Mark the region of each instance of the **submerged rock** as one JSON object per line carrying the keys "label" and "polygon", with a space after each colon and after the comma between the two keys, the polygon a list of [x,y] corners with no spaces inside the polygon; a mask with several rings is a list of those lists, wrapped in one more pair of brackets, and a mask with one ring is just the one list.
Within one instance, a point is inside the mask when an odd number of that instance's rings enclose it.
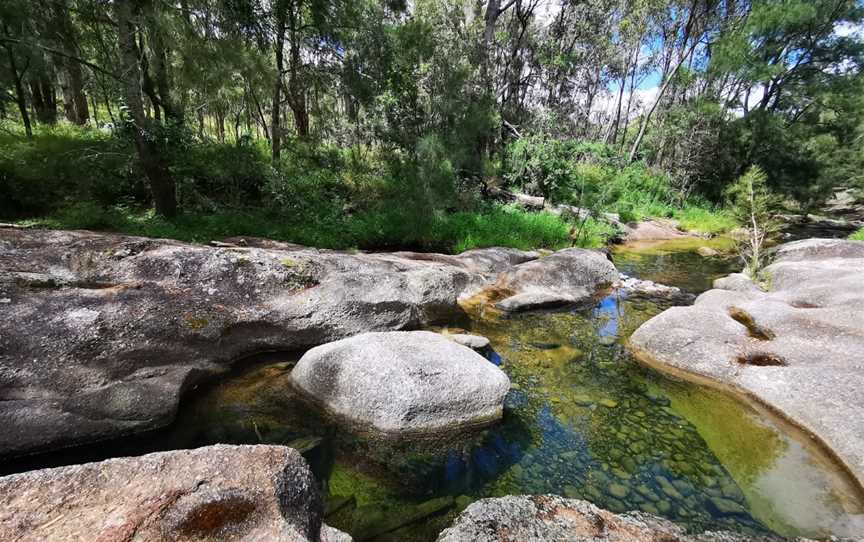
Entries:
{"label": "submerged rock", "polygon": [[445,334],[444,336],[460,345],[470,348],[476,351],[484,350],[490,346],[490,342],[488,338],[479,335],[469,334],[461,334]]}
{"label": "submerged rock", "polygon": [[298,452],[282,446],[238,446],[216,445],[197,449],[157,453],[139,457],[115,459],[94,463],[33,471],[0,478],[0,540],[24,542],[97,540],[116,541],[206,540],[210,541],[257,540],[292,542],[350,542],[350,536],[322,524],[322,505],[314,478]]}
{"label": "submerged rock", "polygon": [[672,307],[644,324],[630,337],[630,344],[639,357],[651,364],[692,373],[730,385],[769,405],[824,441],[850,469],[861,483],[864,479],[864,356],[864,242],[823,239],[811,239],[782,245],[776,249],[774,262],[764,269],[765,292],[740,273],[715,281],[715,288],[699,296],[692,307]]}
{"label": "submerged rock", "polygon": [[385,433],[421,433],[488,424],[502,417],[504,399],[510,386],[509,379],[500,369],[472,350],[456,343],[439,334],[425,331],[366,333],[310,349],[301,359],[291,373],[291,381],[316,402],[341,419]]}
{"label": "submerged rock", "polygon": [[[365,332],[413,329],[464,314],[457,301],[495,282],[500,274],[540,258],[538,253],[501,248],[471,250],[457,256],[406,252],[370,254],[320,250],[255,238],[235,239],[213,246],[82,231],[0,229],[0,376],[0,422],[4,429],[0,458],[35,453],[164,427],[173,420],[182,393],[207,377],[222,373],[241,357],[263,351],[300,350]],[[569,264],[573,275],[586,274],[576,253],[544,257],[561,277]],[[565,290],[574,280],[568,279],[558,285]],[[598,285],[590,277],[584,285]]]}
{"label": "submerged rock", "polygon": [[680,288],[666,285],[649,280],[645,280],[632,277],[622,273],[619,276],[619,280],[615,282],[614,287],[627,293],[642,296],[651,299],[656,299],[667,300],[684,304],[691,302],[696,297],[691,294],[682,291]]}
{"label": "submerged rock", "polygon": [[553,495],[537,495],[533,496],[511,496],[483,499],[472,504],[455,520],[454,524],[439,535],[438,542],[507,542],[511,541],[528,542],[564,541],[581,542],[720,542],[769,541],[780,540],[773,537],[744,536],[731,533],[708,533],[689,535],[683,529],[666,520],[640,512],[628,512],[620,515],[601,509],[586,501],[565,498]]}
{"label": "submerged rock", "polygon": [[522,312],[542,309],[562,307],[577,304],[589,297],[587,290],[580,289],[575,295],[561,293],[545,292],[539,291],[519,293],[506,298],[496,304],[496,307],[507,312]]}

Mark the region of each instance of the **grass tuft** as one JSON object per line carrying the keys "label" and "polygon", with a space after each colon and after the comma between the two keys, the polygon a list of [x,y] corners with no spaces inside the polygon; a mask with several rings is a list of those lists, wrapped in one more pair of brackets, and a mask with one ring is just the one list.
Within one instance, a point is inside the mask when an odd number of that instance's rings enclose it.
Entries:
{"label": "grass tuft", "polygon": [[715,210],[703,207],[689,206],[675,213],[675,217],[678,221],[681,228],[688,231],[695,231],[704,233],[717,234],[728,232],[739,225],[732,214],[725,210]]}
{"label": "grass tuft", "polygon": [[[262,237],[323,248],[344,249],[356,248],[370,250],[411,248],[456,253],[475,248],[498,246],[527,250],[539,248],[559,249],[571,245],[571,223],[551,213],[534,213],[507,206],[494,205],[475,212],[432,213],[427,216],[410,216],[395,206],[382,207],[353,215],[312,222],[291,220],[267,210],[229,210],[210,212],[187,213],[170,220],[155,215],[152,210],[140,210],[118,205],[105,207],[92,202],[82,202],[62,209],[42,219],[27,221],[31,225],[60,229],[87,229],[161,238],[170,238],[193,242],[203,242],[233,236]],[[605,225],[589,220],[575,244],[584,247],[602,246],[612,231]]]}

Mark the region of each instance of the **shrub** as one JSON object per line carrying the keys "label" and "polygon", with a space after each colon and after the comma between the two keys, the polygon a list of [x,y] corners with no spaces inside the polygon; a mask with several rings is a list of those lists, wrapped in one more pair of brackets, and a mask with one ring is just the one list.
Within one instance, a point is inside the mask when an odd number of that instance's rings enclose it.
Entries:
{"label": "shrub", "polygon": [[851,235],[849,238],[853,240],[864,241],[864,227]]}
{"label": "shrub", "polygon": [[30,216],[55,210],[74,201],[89,200],[107,204],[146,193],[144,185],[138,181],[139,177],[130,146],[122,140],[96,129],[72,127],[61,123],[58,127],[38,129],[30,141],[16,134],[0,132],[0,191],[3,195],[0,205],[0,213],[12,217]]}
{"label": "shrub", "polygon": [[767,187],[767,176],[759,166],[752,166],[732,185],[727,190],[731,211],[747,231],[747,238],[741,242],[739,250],[742,258],[746,263],[746,272],[756,279],[763,265],[763,247],[778,230],[778,225],[772,216],[777,205],[775,197],[771,194]]}

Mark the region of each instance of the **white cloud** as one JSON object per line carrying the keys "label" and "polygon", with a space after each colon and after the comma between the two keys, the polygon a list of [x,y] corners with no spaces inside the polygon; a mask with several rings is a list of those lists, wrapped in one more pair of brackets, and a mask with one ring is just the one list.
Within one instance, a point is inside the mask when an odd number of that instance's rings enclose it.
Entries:
{"label": "white cloud", "polygon": [[[636,89],[633,94],[633,100],[630,112],[631,118],[637,116],[654,102],[659,92],[659,87],[655,86],[647,89]],[[591,111],[604,115],[614,115],[616,111],[617,105],[618,94],[617,90],[606,90],[595,98]],[[622,112],[626,110],[630,94],[629,89],[624,92],[622,99]]]}
{"label": "white cloud", "polygon": [[834,34],[840,37],[856,37],[860,38],[864,37],[864,23],[853,23],[846,21],[835,24]]}

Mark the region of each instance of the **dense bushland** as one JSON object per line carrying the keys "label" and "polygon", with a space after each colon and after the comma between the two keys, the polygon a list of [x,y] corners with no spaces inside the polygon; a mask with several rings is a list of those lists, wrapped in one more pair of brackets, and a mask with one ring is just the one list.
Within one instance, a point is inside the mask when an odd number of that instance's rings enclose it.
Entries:
{"label": "dense bushland", "polygon": [[[531,0],[419,0],[412,2],[277,0],[195,0],[144,2],[128,0],[6,0],[0,12],[0,218],[199,239],[222,234],[265,235],[319,246],[373,248],[403,247],[458,250],[491,244],[550,247],[601,244],[613,231],[598,218],[614,212],[625,222],[655,216],[677,218],[685,228],[719,233],[734,226],[734,213],[721,210],[729,203],[728,188],[754,165],[765,172],[765,187],[793,208],[811,209],[837,186],[864,186],[864,86],[861,29],[864,11],[856,0],[618,1],[544,3]],[[535,214],[495,199],[493,188],[518,191],[589,211]]]}

